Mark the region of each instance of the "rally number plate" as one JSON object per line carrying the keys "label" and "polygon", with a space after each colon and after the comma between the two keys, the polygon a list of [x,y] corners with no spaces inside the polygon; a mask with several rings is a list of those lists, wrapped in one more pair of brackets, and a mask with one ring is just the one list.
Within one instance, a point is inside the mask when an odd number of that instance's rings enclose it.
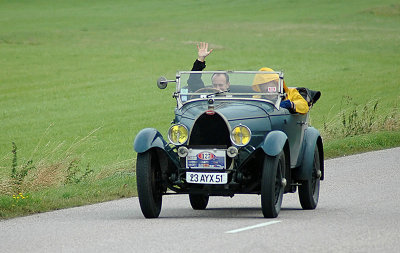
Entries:
{"label": "rally number plate", "polygon": [[186,172],[186,180],[188,183],[207,184],[226,184],[227,182],[227,173],[210,173],[192,172]]}
{"label": "rally number plate", "polygon": [[197,169],[224,169],[226,165],[226,156],[225,158],[226,150],[208,149],[201,150],[195,149],[190,149],[187,157],[186,158],[186,168]]}

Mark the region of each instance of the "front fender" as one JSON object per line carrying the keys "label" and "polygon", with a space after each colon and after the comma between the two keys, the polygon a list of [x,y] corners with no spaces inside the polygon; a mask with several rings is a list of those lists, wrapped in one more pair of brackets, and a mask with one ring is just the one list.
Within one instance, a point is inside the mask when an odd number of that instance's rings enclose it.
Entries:
{"label": "front fender", "polygon": [[142,153],[150,149],[150,148],[157,147],[162,149],[165,150],[166,141],[164,140],[162,136],[156,129],[152,128],[145,128],[140,131],[135,138],[133,146],[135,151],[138,153]]}
{"label": "front fender", "polygon": [[284,132],[275,130],[268,133],[264,140],[263,145],[262,143],[262,148],[265,153],[270,156],[277,156],[283,149],[287,140],[287,136]]}
{"label": "front fender", "polygon": [[312,173],[314,158],[314,151],[316,147],[319,149],[320,165],[320,169],[322,173],[321,180],[325,179],[324,178],[324,160],[322,139],[318,130],[312,127],[308,127],[305,132],[303,144],[303,157],[301,165],[298,169],[295,174],[295,178],[299,180],[309,180]]}

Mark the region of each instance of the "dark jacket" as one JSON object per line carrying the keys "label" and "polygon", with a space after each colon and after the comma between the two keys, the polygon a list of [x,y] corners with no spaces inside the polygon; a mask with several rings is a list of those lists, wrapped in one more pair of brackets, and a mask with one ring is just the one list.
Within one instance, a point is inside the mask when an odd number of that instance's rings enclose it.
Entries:
{"label": "dark jacket", "polygon": [[[197,90],[205,87],[204,84],[204,83],[201,78],[202,74],[201,73],[197,74],[190,74],[189,78],[187,82],[189,87],[189,92],[193,92],[197,91]],[[202,62],[196,59],[196,60],[194,63],[191,71],[201,71],[206,67],[205,62]]]}

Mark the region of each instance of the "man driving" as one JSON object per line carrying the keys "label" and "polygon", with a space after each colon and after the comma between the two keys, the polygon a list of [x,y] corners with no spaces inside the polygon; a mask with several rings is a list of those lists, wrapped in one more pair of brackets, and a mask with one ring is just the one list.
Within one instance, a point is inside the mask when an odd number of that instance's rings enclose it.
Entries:
{"label": "man driving", "polygon": [[228,90],[230,86],[229,78],[228,74],[224,73],[214,73],[212,77],[212,84],[214,88],[219,90],[220,91],[228,91]]}

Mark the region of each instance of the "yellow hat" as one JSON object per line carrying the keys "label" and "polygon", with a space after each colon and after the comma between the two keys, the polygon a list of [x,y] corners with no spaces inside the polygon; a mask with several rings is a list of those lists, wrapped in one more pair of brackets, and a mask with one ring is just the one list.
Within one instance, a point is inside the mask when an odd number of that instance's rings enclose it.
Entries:
{"label": "yellow hat", "polygon": [[[259,85],[262,84],[267,83],[274,80],[279,80],[279,75],[277,74],[256,74],[255,78],[254,78],[252,86],[253,90],[258,91],[256,92],[261,92]],[[273,72],[275,71],[270,68],[266,67],[262,67],[264,68],[259,69],[259,71]]]}

